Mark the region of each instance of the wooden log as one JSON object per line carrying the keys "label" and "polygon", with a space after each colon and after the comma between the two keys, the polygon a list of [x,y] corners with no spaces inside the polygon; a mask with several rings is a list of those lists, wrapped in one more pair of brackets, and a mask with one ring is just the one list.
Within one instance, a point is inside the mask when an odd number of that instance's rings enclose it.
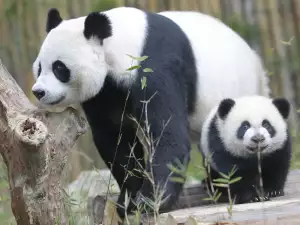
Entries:
{"label": "wooden log", "polygon": [[88,128],[85,121],[74,109],[70,108],[60,113],[49,112],[39,109],[32,105],[24,93],[2,64],[0,59],[0,152],[7,167],[9,184],[11,197],[11,205],[14,216],[18,225],[38,225],[36,224],[51,225],[58,224],[65,225],[69,224],[67,209],[65,203],[65,197],[60,178],[68,156],[69,151],[77,139]]}
{"label": "wooden log", "polygon": [[[285,196],[271,199],[271,201],[260,203],[255,203],[236,205],[233,206],[233,218],[228,217],[227,209],[228,205],[224,204],[211,205],[211,203],[202,199],[209,197],[208,196],[201,182],[186,186],[181,194],[177,204],[174,206],[175,210],[169,213],[161,214],[160,223],[163,224],[170,223],[171,220],[173,224],[192,224],[195,222],[200,225],[219,225],[215,222],[221,221],[220,225],[230,224],[247,225],[245,224],[261,225],[264,221],[267,225],[280,224],[294,224],[287,222],[299,219],[300,221],[300,170],[291,170],[288,175],[285,187]],[[94,197],[90,196],[88,209],[92,217],[93,215],[93,225],[101,224],[105,221],[110,221],[112,218],[105,218],[106,215],[113,216],[117,216],[111,205],[112,201],[116,201],[118,194],[113,194],[108,197],[109,201],[109,206],[104,206],[106,197],[105,195]],[[153,221],[147,217],[147,219],[144,219],[144,224],[155,224],[155,221]],[[267,218],[263,218],[265,214]],[[278,223],[271,223],[275,221]],[[99,210],[100,208],[105,211]],[[116,222],[117,219],[113,218]]]}
{"label": "wooden log", "polygon": [[[204,225],[230,224],[243,225],[286,225],[299,224],[300,220],[300,198],[288,199],[281,197],[267,202],[259,203],[254,203],[235,205],[233,207],[232,214],[231,218],[227,211],[228,205],[204,206],[178,210],[179,211],[174,211],[164,215],[160,215],[163,217],[167,217],[170,215],[177,221],[173,224],[183,224],[187,222],[190,217],[199,224]],[[161,219],[160,223],[164,223],[165,220]]]}

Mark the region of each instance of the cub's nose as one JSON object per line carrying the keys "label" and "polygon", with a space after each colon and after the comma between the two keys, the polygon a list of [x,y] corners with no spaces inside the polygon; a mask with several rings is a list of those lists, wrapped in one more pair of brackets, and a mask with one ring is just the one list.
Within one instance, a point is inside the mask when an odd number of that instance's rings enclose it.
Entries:
{"label": "cub's nose", "polygon": [[42,97],[46,96],[45,95],[45,91],[41,89],[36,89],[38,90],[32,90],[32,92],[39,101]]}
{"label": "cub's nose", "polygon": [[265,137],[262,135],[258,134],[254,136],[251,138],[252,141],[256,143],[261,142],[265,140]]}

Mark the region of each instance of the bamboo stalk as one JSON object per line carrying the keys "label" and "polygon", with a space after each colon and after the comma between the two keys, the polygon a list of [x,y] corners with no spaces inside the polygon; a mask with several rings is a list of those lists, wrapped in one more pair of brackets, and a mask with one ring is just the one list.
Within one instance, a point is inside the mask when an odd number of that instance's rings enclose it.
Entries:
{"label": "bamboo stalk", "polygon": [[211,14],[214,16],[222,17],[221,16],[221,7],[220,0],[210,0],[209,2],[209,6]]}
{"label": "bamboo stalk", "polygon": [[298,119],[296,113],[295,107],[294,96],[293,86],[291,82],[291,78],[289,73],[286,59],[287,57],[285,46],[281,43],[282,37],[282,31],[280,25],[279,27],[280,21],[280,19],[278,13],[278,8],[277,1],[273,0],[268,0],[270,7],[271,8],[276,10],[271,10],[272,30],[273,28],[274,33],[276,50],[277,50],[279,58],[282,63],[280,69],[280,74],[282,87],[283,95],[288,99],[291,104],[291,108],[290,119],[291,124],[295,129],[297,133],[298,130]]}

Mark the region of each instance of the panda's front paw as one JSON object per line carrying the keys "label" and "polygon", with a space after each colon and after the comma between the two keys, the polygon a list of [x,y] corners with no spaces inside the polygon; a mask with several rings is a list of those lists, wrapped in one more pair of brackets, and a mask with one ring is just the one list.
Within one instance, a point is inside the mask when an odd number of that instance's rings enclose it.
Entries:
{"label": "panda's front paw", "polygon": [[254,203],[252,202],[258,202],[269,201],[270,200],[269,196],[266,195],[261,197],[259,196],[257,196],[253,198],[250,202]]}
{"label": "panda's front paw", "polygon": [[268,197],[272,198],[282,196],[284,196],[284,191],[282,190],[273,190],[268,192]]}

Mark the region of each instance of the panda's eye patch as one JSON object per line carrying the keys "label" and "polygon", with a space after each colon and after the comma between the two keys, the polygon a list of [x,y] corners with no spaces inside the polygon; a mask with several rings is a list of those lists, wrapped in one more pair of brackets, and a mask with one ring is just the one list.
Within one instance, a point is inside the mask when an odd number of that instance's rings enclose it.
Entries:
{"label": "panda's eye patch", "polygon": [[246,132],[251,126],[249,122],[247,121],[243,121],[237,131],[237,138],[239,139],[243,139],[244,136]]}
{"label": "panda's eye patch", "polygon": [[276,132],[274,128],[271,124],[267,119],[264,119],[262,122],[262,126],[268,131],[272,138],[273,137],[274,137]]}
{"label": "panda's eye patch", "polygon": [[64,63],[59,60],[55,61],[52,65],[52,68],[53,72],[57,79],[64,83],[68,82],[70,79],[70,71],[66,66]]}
{"label": "panda's eye patch", "polygon": [[42,68],[41,67],[41,63],[39,62],[38,72],[37,76],[39,77],[41,73]]}
{"label": "panda's eye patch", "polygon": [[262,126],[267,129],[270,128],[270,124],[268,120],[267,121],[266,119],[262,121]]}

